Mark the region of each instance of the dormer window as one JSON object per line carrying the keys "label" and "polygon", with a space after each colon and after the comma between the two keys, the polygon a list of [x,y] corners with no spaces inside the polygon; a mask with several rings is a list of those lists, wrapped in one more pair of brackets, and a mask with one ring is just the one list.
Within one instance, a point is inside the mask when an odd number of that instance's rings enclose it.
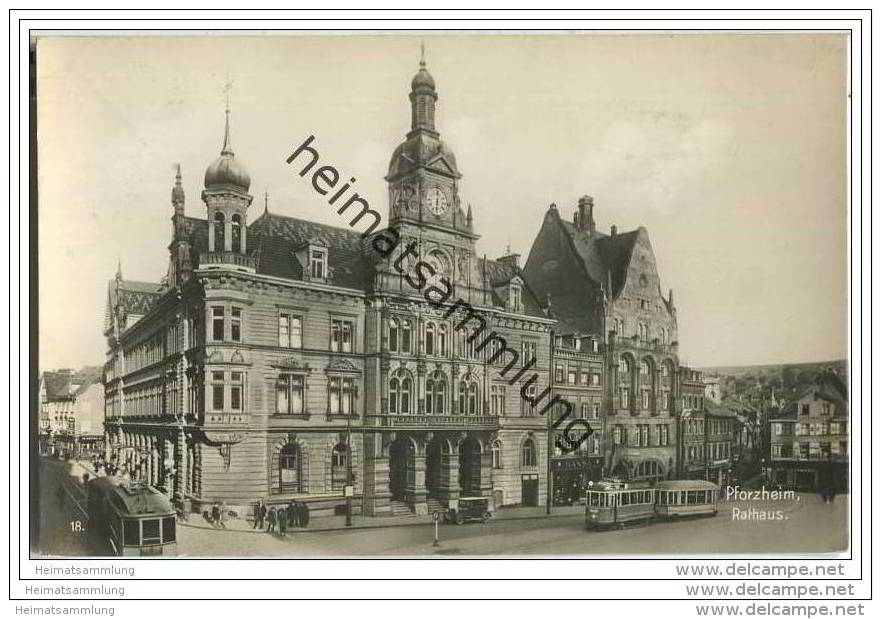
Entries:
{"label": "dormer window", "polygon": [[324,280],[327,276],[327,250],[322,248],[310,248],[309,257],[310,278],[314,280]]}
{"label": "dormer window", "polygon": [[574,350],[580,352],[582,348],[582,342],[581,338],[575,338],[574,341]]}
{"label": "dormer window", "polygon": [[519,285],[512,283],[509,287],[509,309],[512,311],[521,311],[521,288]]}

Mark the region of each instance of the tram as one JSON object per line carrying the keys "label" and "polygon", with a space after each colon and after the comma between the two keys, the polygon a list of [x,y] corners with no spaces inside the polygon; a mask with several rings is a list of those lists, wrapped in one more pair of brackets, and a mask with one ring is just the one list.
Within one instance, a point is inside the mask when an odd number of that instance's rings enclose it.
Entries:
{"label": "tram", "polygon": [[720,490],[718,486],[710,482],[699,480],[679,480],[661,481],[651,487],[641,482],[631,483],[613,479],[590,484],[585,498],[586,506],[585,518],[587,528],[622,527],[627,523],[652,521],[656,519],[674,519],[693,516],[713,516],[717,515]]}
{"label": "tram", "polygon": [[87,504],[89,519],[88,529],[92,545],[100,554],[125,557],[138,556],[176,556],[176,513],[169,500],[156,489],[143,483],[122,480],[114,477],[98,477],[87,483]]}
{"label": "tram", "polygon": [[716,516],[718,511],[718,504],[720,489],[717,485],[707,481],[699,480],[672,480],[657,483],[654,488],[656,497],[655,509],[656,515],[660,518],[670,519],[691,516]]}
{"label": "tram", "polygon": [[654,518],[654,490],[646,485],[637,485],[629,484],[616,480],[605,480],[590,485],[586,495],[586,523],[589,528],[599,528],[613,526],[622,526],[626,523],[650,520]]}

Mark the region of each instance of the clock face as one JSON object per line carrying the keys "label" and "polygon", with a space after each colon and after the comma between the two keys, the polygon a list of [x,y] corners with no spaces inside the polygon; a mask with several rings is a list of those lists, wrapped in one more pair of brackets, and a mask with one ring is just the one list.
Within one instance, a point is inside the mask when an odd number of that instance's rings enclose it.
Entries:
{"label": "clock face", "polygon": [[439,188],[435,187],[428,192],[426,200],[426,205],[429,211],[436,216],[441,216],[447,211],[447,200],[443,191]]}

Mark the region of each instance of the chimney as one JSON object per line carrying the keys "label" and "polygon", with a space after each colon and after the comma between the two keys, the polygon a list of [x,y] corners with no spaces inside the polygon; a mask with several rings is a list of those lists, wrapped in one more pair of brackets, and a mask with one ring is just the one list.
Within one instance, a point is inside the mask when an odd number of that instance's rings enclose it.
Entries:
{"label": "chimney", "polygon": [[510,247],[508,247],[505,255],[497,258],[496,262],[497,262],[509,268],[512,268],[519,271],[519,259],[520,255],[515,253],[511,253]]}
{"label": "chimney", "polygon": [[595,224],[593,214],[593,198],[588,195],[584,195],[578,200],[577,222],[577,226],[579,230],[585,231],[591,234],[595,231]]}

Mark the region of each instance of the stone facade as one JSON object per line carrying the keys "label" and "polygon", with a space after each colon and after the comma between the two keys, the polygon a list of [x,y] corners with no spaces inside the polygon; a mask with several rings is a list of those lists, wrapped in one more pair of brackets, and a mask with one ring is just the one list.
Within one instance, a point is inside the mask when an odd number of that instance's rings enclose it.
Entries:
{"label": "stone facade", "polygon": [[839,492],[848,491],[849,427],[846,384],[832,372],[818,378],[815,382],[804,389],[776,415],[770,421],[771,428],[769,474],[771,481],[786,488],[802,490],[818,490],[833,489]]}
{"label": "stone facade", "polygon": [[[109,347],[105,373],[107,454],[127,474],[150,482],[190,509],[201,512],[217,501],[245,513],[259,498],[271,503],[304,500],[318,516],[342,509],[344,486],[353,485],[355,513],[373,516],[427,512],[465,495],[491,496],[494,506],[544,503],[547,483],[547,421],[541,410],[549,392],[551,320],[524,280],[518,264],[508,256],[495,261],[479,256],[470,207],[462,208],[455,157],[434,127],[435,86],[423,63],[411,86],[411,130],[392,156],[388,177],[390,203],[388,228],[361,233],[263,211],[250,225],[250,177],[231,149],[228,112],[222,154],[207,168],[202,196],[208,219],[186,217],[180,170],[172,194],[172,239],[167,277],[159,284],[127,281],[119,274],[108,286],[106,334]],[[318,166],[318,152],[307,142],[290,158],[292,168],[314,183],[336,184],[330,166]],[[534,400],[524,402],[521,389]]]}

